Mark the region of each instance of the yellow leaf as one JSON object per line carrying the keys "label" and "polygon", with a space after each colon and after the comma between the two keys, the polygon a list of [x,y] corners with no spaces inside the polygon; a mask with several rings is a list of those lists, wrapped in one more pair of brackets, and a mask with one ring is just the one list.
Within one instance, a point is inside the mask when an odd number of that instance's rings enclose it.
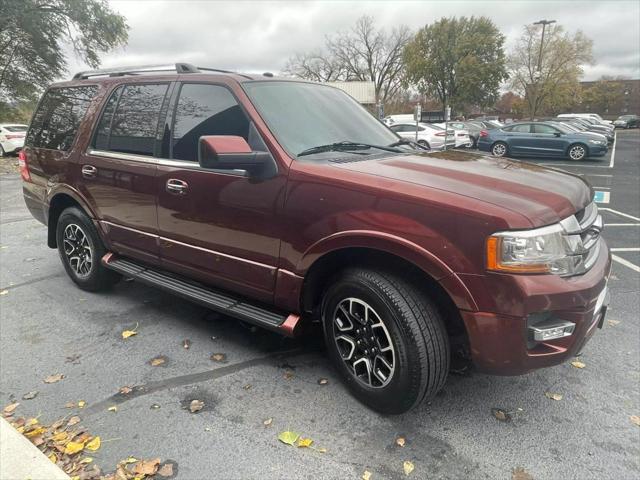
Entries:
{"label": "yellow leaf", "polygon": [[78,405],[79,408],[84,408],[84,407],[86,404],[87,403],[83,400],[80,400],[77,405]]}
{"label": "yellow leaf", "polygon": [[82,450],[83,450],[85,445],[84,442],[69,442],[66,446],[64,452],[65,454],[70,455],[77,453]]}
{"label": "yellow leaf", "polygon": [[24,433],[25,436],[29,438],[37,436],[45,432],[47,430],[43,427],[38,427],[40,428],[37,428],[28,432]]}
{"label": "yellow leaf", "polygon": [[64,431],[62,432],[60,432],[52,436],[52,440],[56,442],[66,440],[68,436],[68,433]]}
{"label": "yellow leaf", "polygon": [[88,464],[92,462],[93,462],[93,458],[89,457],[85,457],[78,463],[83,464]]}
{"label": "yellow leaf", "polygon": [[362,476],[362,480],[370,480],[372,475],[370,471],[366,470],[365,470]]}
{"label": "yellow leaf", "polygon": [[72,480],[80,480],[80,476],[74,476],[69,478]]}
{"label": "yellow leaf", "polygon": [[301,448],[309,447],[313,444],[313,440],[309,438],[304,438],[300,437],[297,442],[297,446]]}
{"label": "yellow leaf", "polygon": [[85,448],[92,451],[95,451],[99,449],[101,445],[101,441],[99,436],[97,436],[93,439],[88,443],[87,443]]}
{"label": "yellow leaf", "polygon": [[545,392],[545,396],[550,399],[556,400],[557,401],[562,400],[563,396],[562,395],[557,393]]}
{"label": "yellow leaf", "polygon": [[635,415],[631,415],[630,418],[631,422],[638,426],[640,426],[640,417]]}
{"label": "yellow leaf", "polygon": [[61,380],[66,377],[62,374],[54,374],[56,375],[51,375],[47,376],[44,380],[45,383],[55,383]]}
{"label": "yellow leaf", "polygon": [[285,432],[281,432],[278,436],[278,440],[279,440],[284,443],[290,445],[294,445],[300,436],[298,433],[290,431],[283,431]]}
{"label": "yellow leaf", "polygon": [[322,453],[327,453],[327,449],[323,447],[316,449],[317,452]]}
{"label": "yellow leaf", "polygon": [[573,366],[576,368],[581,369],[585,368],[586,366],[584,363],[576,360],[577,361],[572,361],[571,364]]}
{"label": "yellow leaf", "polygon": [[405,438],[403,437],[398,437],[396,440],[396,444],[401,447],[404,447],[405,445]]}
{"label": "yellow leaf", "polygon": [[36,418],[31,418],[26,422],[26,426],[28,427],[34,425],[38,423],[38,419]]}
{"label": "yellow leaf", "polygon": [[125,339],[138,334],[136,333],[138,332],[130,330],[126,330],[122,332],[122,338]]}
{"label": "yellow leaf", "polygon": [[112,406],[107,409],[108,411],[117,412],[117,406],[113,405],[115,406]]}
{"label": "yellow leaf", "polygon": [[56,453],[51,453],[48,457],[48,458],[51,462],[55,464],[57,461],[58,460],[56,455],[54,454]]}
{"label": "yellow leaf", "polygon": [[407,475],[408,476],[415,468],[414,464],[410,461],[405,461],[403,464],[403,468],[405,475]]}
{"label": "yellow leaf", "polygon": [[134,457],[128,457],[128,458],[124,460],[124,462],[125,464],[129,464],[134,463],[138,461],[139,460]]}
{"label": "yellow leaf", "polygon": [[152,359],[150,363],[153,366],[157,366],[161,365],[165,363],[165,359],[161,357],[157,357],[157,358]]}

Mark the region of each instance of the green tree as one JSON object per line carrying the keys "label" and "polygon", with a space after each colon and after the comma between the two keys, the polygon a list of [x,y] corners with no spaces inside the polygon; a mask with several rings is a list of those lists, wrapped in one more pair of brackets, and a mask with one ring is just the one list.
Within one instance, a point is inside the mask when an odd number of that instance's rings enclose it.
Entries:
{"label": "green tree", "polygon": [[527,25],[510,54],[508,61],[511,87],[519,94],[524,96],[528,114],[532,119],[538,115],[556,113],[575,104],[580,90],[579,80],[583,73],[582,64],[592,63],[592,41],[579,31],[572,35],[564,31],[561,25],[549,25],[545,32],[544,44],[540,50],[541,32],[537,25]]}
{"label": "green tree", "polygon": [[449,104],[456,111],[461,111],[467,106],[475,105],[483,107],[493,104],[498,98],[500,84],[507,78],[505,63],[504,42],[505,38],[491,20],[485,17],[440,18],[440,20],[419,30],[404,52],[407,80],[418,88],[421,92],[439,99],[443,109]]}
{"label": "green tree", "polygon": [[606,113],[620,102],[623,96],[624,85],[609,78],[604,77],[589,87],[583,89],[582,94],[582,103],[587,111],[594,111]]}
{"label": "green tree", "polygon": [[98,67],[100,63],[99,54],[126,43],[128,29],[124,17],[112,11],[105,0],[0,0],[0,10],[2,18],[0,25],[0,102],[4,104],[5,111],[20,102],[30,102],[46,86],[63,75],[66,70],[67,64],[64,49],[65,44],[71,44],[76,54],[91,67]]}

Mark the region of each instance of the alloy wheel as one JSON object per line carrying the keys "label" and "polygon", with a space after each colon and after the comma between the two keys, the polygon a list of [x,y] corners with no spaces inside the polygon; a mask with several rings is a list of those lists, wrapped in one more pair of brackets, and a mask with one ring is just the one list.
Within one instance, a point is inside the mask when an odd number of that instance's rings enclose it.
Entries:
{"label": "alloy wheel", "polygon": [[338,303],[333,315],[333,329],[334,339],[339,353],[352,375],[361,383],[372,388],[382,388],[390,382],[394,373],[396,360],[394,347],[389,333],[381,318],[375,310],[363,300],[351,297],[345,299]]}
{"label": "alloy wheel", "polygon": [[570,158],[573,160],[581,160],[585,157],[586,151],[584,147],[580,145],[575,145],[570,149],[569,154]]}
{"label": "alloy wheel", "polygon": [[506,147],[503,143],[498,143],[493,146],[492,150],[492,154],[495,156],[501,157],[505,155],[506,153]]}
{"label": "alloy wheel", "polygon": [[85,278],[90,274],[93,260],[93,252],[87,236],[80,226],[76,224],[70,224],[65,227],[63,235],[64,251],[69,265],[77,276],[81,278]]}

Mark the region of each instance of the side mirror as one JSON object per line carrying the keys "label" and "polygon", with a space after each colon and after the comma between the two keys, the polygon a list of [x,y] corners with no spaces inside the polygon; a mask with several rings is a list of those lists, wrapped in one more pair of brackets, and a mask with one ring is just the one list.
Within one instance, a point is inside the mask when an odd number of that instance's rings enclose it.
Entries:
{"label": "side mirror", "polygon": [[560,132],[555,132],[554,135],[556,137],[561,137],[562,135],[562,133]]}
{"label": "side mirror", "polygon": [[209,169],[232,170],[245,170],[251,175],[255,175],[259,173],[265,165],[271,161],[271,156],[269,152],[259,152],[253,151],[245,139],[239,136],[213,136],[200,136],[198,150],[198,160],[201,167]]}

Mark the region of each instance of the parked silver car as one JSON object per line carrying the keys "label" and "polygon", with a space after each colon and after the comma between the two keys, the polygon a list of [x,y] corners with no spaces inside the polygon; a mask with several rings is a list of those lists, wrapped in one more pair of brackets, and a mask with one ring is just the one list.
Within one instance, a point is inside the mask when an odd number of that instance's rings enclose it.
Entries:
{"label": "parked silver car", "polygon": [[426,123],[418,123],[418,126],[414,123],[396,123],[388,127],[401,137],[416,141],[416,127],[417,129],[417,143],[432,150],[442,150],[445,146],[445,136],[446,138],[446,146],[451,148],[455,147],[456,141],[454,129],[448,131],[435,125]]}

